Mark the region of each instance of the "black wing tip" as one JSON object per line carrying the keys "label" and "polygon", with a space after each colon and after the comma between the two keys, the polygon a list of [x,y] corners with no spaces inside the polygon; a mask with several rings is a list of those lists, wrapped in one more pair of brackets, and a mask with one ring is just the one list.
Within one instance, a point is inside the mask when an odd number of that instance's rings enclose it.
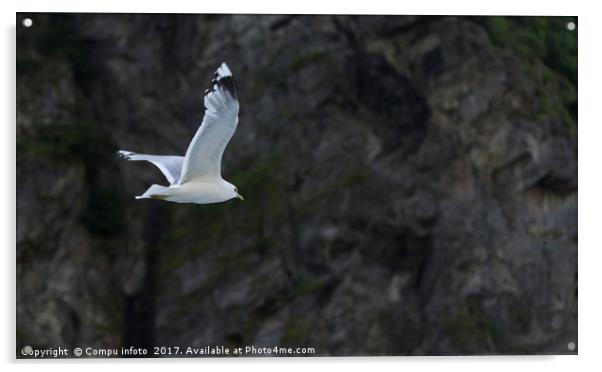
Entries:
{"label": "black wing tip", "polygon": [[234,78],[231,76],[225,76],[220,79],[219,78],[217,83],[220,88],[224,89],[235,99],[237,99],[237,93]]}
{"label": "black wing tip", "polygon": [[223,62],[213,75],[209,88],[205,90],[205,95],[216,91],[217,88],[220,88],[226,91],[235,99],[237,99],[237,94],[235,81],[229,68],[225,62]]}

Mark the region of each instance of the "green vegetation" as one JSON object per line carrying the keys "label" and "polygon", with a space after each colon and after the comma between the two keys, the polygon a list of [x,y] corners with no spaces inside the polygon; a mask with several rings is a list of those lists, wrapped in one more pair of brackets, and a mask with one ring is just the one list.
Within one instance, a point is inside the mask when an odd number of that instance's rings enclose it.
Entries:
{"label": "green vegetation", "polygon": [[304,343],[307,335],[311,329],[311,325],[303,321],[296,319],[290,318],[284,326],[284,330],[281,341],[283,345],[288,346],[296,346],[300,345]]}
{"label": "green vegetation", "polygon": [[[577,29],[569,31],[566,26],[569,22],[577,23],[577,19],[573,17],[479,17],[478,21],[483,24],[494,42],[500,47],[512,51],[524,61],[527,73],[534,76],[538,82],[536,91],[540,104],[535,120],[543,120],[551,117],[562,118],[567,125],[576,124],[577,120],[577,59],[578,37]],[[557,102],[554,96],[559,93],[561,102]],[[547,70],[538,68],[538,63],[546,66]]]}
{"label": "green vegetation", "polygon": [[364,166],[357,166],[356,168],[351,170],[349,174],[342,178],[335,181],[316,192],[310,199],[306,201],[301,213],[301,218],[303,219],[313,215],[316,211],[322,207],[324,202],[334,195],[363,182],[369,175],[369,169]]}
{"label": "green vegetation", "polygon": [[496,16],[494,17],[484,17],[480,18],[494,42],[500,46],[511,49],[522,58],[531,62],[538,61],[543,61],[548,67],[564,76],[575,85],[577,84],[577,28],[573,31],[568,31],[565,25],[569,22],[578,23],[574,17],[506,17]]}
{"label": "green vegetation", "polygon": [[281,165],[282,159],[278,154],[273,154],[262,160],[251,162],[252,166],[246,170],[245,170],[233,176],[233,183],[237,185],[238,189],[242,191],[247,190],[253,192],[254,188],[262,185],[268,177],[275,173],[277,168]]}
{"label": "green vegetation", "polygon": [[19,156],[30,156],[40,159],[45,159],[60,166],[83,166],[85,180],[88,191],[88,206],[83,211],[81,220],[92,235],[106,238],[118,235],[124,231],[125,225],[120,196],[114,188],[99,178],[98,165],[107,162],[109,157],[115,153],[114,147],[107,134],[90,121],[82,118],[76,118],[69,121],[38,126],[26,133],[22,133],[18,138],[17,149]]}
{"label": "green vegetation", "polygon": [[91,166],[104,158],[113,154],[113,147],[107,134],[103,133],[100,129],[90,121],[82,118],[76,118],[69,121],[37,126],[34,133],[30,133],[24,134],[18,138],[18,152],[22,154],[29,153],[39,157],[48,157],[56,161],[64,163],[83,163]]}
{"label": "green vegetation", "polygon": [[443,319],[443,328],[447,334],[453,346],[457,349],[463,352],[470,352],[478,350],[489,349],[489,347],[483,345],[491,345],[493,342],[493,334],[491,326],[489,322],[484,315],[479,311],[474,311],[467,306],[456,309],[456,311]]}
{"label": "green vegetation", "polygon": [[524,298],[517,296],[513,296],[509,302],[508,310],[508,314],[510,322],[513,326],[512,332],[516,333],[527,334],[530,330],[530,326],[532,322],[532,306]]}
{"label": "green vegetation", "polygon": [[[162,240],[160,246],[169,251],[170,254],[159,255],[158,276],[158,283],[168,283],[163,279],[168,276],[171,272],[190,260],[203,254],[212,246],[216,245],[219,237],[219,225],[223,219],[202,218],[194,220],[199,226],[203,226],[203,235],[199,237],[189,244],[182,245],[185,236],[197,236],[198,231],[191,233],[194,226],[179,226],[175,222]],[[175,250],[174,247],[179,247],[182,246],[182,249]]]}
{"label": "green vegetation", "polygon": [[273,242],[271,239],[264,237],[257,237],[253,245],[254,250],[260,255],[263,255],[269,251],[273,246]]}
{"label": "green vegetation", "polygon": [[324,50],[318,49],[312,49],[293,60],[289,67],[292,71],[296,72],[301,70],[308,66],[321,60],[328,57],[328,53]]}
{"label": "green vegetation", "polygon": [[215,288],[219,279],[217,275],[211,275],[204,280],[201,284],[200,287],[190,294],[179,294],[174,301],[174,304],[178,304],[166,315],[166,323],[162,326],[164,327],[168,324],[176,321],[188,315],[190,311],[191,305],[200,303],[208,300],[209,293]]}
{"label": "green vegetation", "polygon": [[[192,220],[188,219],[186,224],[179,225],[176,220],[161,244],[165,249],[170,251],[170,255],[161,255],[159,267],[159,276],[162,277],[186,262],[205,253],[209,248],[223,245],[224,231],[232,230],[239,234],[251,235],[257,233],[266,220],[279,220],[286,210],[286,204],[283,199],[286,191],[278,175],[283,175],[280,171],[281,158],[274,154],[261,160],[244,162],[252,166],[232,177],[232,183],[236,185],[245,198],[244,203],[236,200],[225,203],[215,207],[199,208],[193,205],[180,205],[179,209],[190,209],[185,213],[195,215]],[[220,262],[225,266],[237,268],[245,263],[237,252],[226,249],[221,249],[219,256]],[[267,239],[259,237],[249,241],[249,248],[263,253],[273,247],[272,243]],[[181,245],[182,239],[191,239],[190,244]],[[245,213],[237,214],[238,208],[244,208]],[[181,247],[183,248],[174,251],[173,247]]]}
{"label": "green vegetation", "polygon": [[324,288],[324,282],[317,278],[308,278],[303,280],[294,288],[294,292],[297,296],[301,296],[307,294],[313,293],[320,290],[320,289]]}
{"label": "green vegetation", "polygon": [[[106,187],[98,187],[90,190],[90,194],[88,206],[83,212],[81,218],[91,234],[103,237],[109,237],[118,235],[125,230],[125,221],[123,209],[121,206],[121,200],[114,188]],[[113,247],[110,243],[108,246]]]}
{"label": "green vegetation", "polygon": [[17,27],[17,71],[18,75],[33,73],[38,77],[57,73],[53,70],[56,60],[67,60],[77,71],[83,71],[84,66],[83,61],[86,51],[86,43],[81,37],[80,33],[76,32],[75,21],[76,14],[55,14],[50,17],[36,17],[36,26],[29,28]]}
{"label": "green vegetation", "polygon": [[[108,134],[86,114],[88,110],[79,103],[63,102],[56,107],[60,112],[60,119],[41,116],[27,107],[34,125],[18,128],[17,153],[20,159],[31,157],[46,162],[59,169],[79,168],[85,170],[83,174],[87,192],[87,206],[82,209],[80,220],[90,234],[100,238],[95,245],[101,253],[110,257],[114,255],[113,246],[109,240],[122,234],[125,230],[124,210],[121,206],[123,197],[111,186],[114,180],[108,179],[102,174],[100,164],[107,164],[115,152],[115,148]],[[35,16],[35,27],[27,28],[17,27],[18,54],[17,59],[17,72],[23,88],[19,90],[19,94],[28,94],[27,98],[19,97],[20,104],[26,106],[28,101],[37,101],[30,95],[47,94],[48,87],[61,84],[66,74],[73,73],[77,81],[85,81],[91,67],[85,61],[90,45],[76,28],[76,14],[56,14],[52,16]]]}

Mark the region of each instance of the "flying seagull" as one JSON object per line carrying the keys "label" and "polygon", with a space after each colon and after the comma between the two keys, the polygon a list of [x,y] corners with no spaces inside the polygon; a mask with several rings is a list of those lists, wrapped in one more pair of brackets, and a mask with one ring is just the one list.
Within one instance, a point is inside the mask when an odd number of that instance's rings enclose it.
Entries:
{"label": "flying seagull", "polygon": [[142,196],[136,196],[136,199],[157,199],[179,203],[188,203],[205,204],[222,202],[235,198],[244,200],[234,185],[224,180],[221,175],[221,166],[222,156],[227,144],[235,132],[238,122],[239,103],[237,97],[235,85],[231,72],[226,63],[222,63],[215,73],[210,85],[204,94],[205,115],[200,126],[188,147],[185,156],[148,155],[122,150],[117,153],[128,160],[137,161],[147,161],[157,166],[170,183],[169,187],[153,184]]}

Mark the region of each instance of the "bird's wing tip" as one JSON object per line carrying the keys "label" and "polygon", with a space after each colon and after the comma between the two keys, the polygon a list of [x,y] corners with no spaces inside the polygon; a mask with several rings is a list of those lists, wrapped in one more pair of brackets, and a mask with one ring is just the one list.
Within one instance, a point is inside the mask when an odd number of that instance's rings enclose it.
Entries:
{"label": "bird's wing tip", "polygon": [[218,76],[222,77],[231,76],[232,76],[232,72],[231,71],[226,63],[227,62],[222,62],[222,63],[218,69],[217,72]]}
{"label": "bird's wing tip", "polygon": [[133,154],[133,152],[124,150],[120,150],[115,154],[120,157],[129,160]]}
{"label": "bird's wing tip", "polygon": [[237,95],[234,80],[232,73],[226,63],[222,61],[222,63],[216,71],[208,89],[206,89],[204,93],[205,97],[218,90],[218,88],[229,93],[236,101]]}

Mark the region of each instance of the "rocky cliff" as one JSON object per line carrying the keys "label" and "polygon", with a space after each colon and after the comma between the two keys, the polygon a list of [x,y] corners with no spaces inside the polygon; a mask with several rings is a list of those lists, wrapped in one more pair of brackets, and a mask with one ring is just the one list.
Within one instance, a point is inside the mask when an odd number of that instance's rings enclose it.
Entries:
{"label": "rocky cliff", "polygon": [[[207,345],[310,346],[321,355],[568,353],[567,343],[577,342],[577,276],[576,33],[565,30],[566,18],[528,18],[289,16],[34,14],[32,28],[18,27],[18,117],[17,346],[202,346]],[[166,184],[159,171],[149,164],[129,163],[115,156],[116,149],[162,154],[183,154],[203,114],[202,94],[214,69],[226,60],[237,78],[241,106],[239,127],[224,156],[223,177],[235,184],[246,200],[213,205],[188,205],[133,200],[152,183]]]}

